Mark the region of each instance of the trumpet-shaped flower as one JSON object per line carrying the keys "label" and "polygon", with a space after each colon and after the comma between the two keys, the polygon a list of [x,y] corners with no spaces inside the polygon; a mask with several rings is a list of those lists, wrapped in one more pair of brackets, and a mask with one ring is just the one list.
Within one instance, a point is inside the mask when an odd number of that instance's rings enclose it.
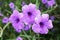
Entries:
{"label": "trumpet-shaped flower", "polygon": [[24,22],[27,24],[32,24],[33,23],[36,16],[37,15],[39,14],[40,16],[40,11],[36,9],[36,5],[31,3],[29,5],[25,5],[22,7],[22,11],[24,15]]}
{"label": "trumpet-shaped flower", "polygon": [[49,29],[53,28],[52,21],[53,20],[49,20],[49,15],[47,14],[42,14],[42,16],[38,16],[35,18],[35,22],[37,23],[33,24],[32,29],[35,33],[47,34],[48,33],[48,29]]}
{"label": "trumpet-shaped flower", "polygon": [[17,32],[21,32],[21,28],[22,30],[24,26],[22,19],[23,21],[22,17],[24,16],[20,15],[23,13],[20,13],[16,10],[14,10],[12,15],[10,16],[9,20],[12,24],[14,28]]}

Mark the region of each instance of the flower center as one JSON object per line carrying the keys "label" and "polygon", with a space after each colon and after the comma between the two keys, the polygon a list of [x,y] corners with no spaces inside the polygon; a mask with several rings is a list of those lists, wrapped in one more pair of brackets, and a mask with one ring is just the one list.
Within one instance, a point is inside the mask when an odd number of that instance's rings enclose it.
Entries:
{"label": "flower center", "polygon": [[33,14],[30,12],[28,12],[28,15],[31,16]]}
{"label": "flower center", "polygon": [[39,23],[41,27],[42,26],[45,24],[42,22]]}
{"label": "flower center", "polygon": [[17,23],[20,21],[18,17],[16,20]]}

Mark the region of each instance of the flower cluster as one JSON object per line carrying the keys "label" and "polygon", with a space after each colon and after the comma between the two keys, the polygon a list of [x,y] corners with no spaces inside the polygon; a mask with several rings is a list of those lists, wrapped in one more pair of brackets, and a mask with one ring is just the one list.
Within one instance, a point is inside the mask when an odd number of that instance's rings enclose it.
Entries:
{"label": "flower cluster", "polygon": [[53,27],[52,22],[53,21],[49,19],[49,14],[41,14],[40,10],[37,9],[35,4],[30,3],[29,5],[25,5],[22,7],[22,11],[21,14],[18,10],[14,9],[16,10],[13,10],[13,15],[12,13],[9,19],[9,20],[12,24],[14,29],[18,32],[21,32],[21,30],[29,30],[31,27],[32,29],[35,33],[46,34],[48,33],[48,29],[54,28]]}
{"label": "flower cluster", "polygon": [[45,4],[47,5],[45,6],[51,7],[55,4],[55,0],[42,0],[42,3]]}

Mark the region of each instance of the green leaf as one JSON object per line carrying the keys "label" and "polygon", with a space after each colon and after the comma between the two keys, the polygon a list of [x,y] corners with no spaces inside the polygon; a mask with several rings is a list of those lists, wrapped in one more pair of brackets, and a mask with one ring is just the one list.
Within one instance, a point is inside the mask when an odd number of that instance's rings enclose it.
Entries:
{"label": "green leaf", "polygon": [[36,0],[36,8],[38,9],[39,8],[39,4],[38,0]]}
{"label": "green leaf", "polygon": [[35,35],[34,35],[32,39],[32,40],[36,40]]}
{"label": "green leaf", "polygon": [[0,37],[2,37],[3,31],[1,27],[0,28]]}
{"label": "green leaf", "polygon": [[45,13],[43,14],[50,12],[51,12],[57,8],[55,7],[59,6],[57,4],[49,10],[47,10],[41,13]]}

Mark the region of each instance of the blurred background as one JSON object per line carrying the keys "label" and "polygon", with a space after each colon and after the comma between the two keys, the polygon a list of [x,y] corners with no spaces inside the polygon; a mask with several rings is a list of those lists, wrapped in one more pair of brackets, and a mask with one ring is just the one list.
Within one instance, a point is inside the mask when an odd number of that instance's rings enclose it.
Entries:
{"label": "blurred background", "polygon": [[[58,5],[54,10],[51,11],[51,12],[49,12],[50,16],[54,16],[52,17],[55,20],[53,21],[54,28],[50,30],[50,29],[48,34],[42,35],[42,34],[39,35],[39,38],[38,35],[32,32],[31,33],[29,31],[25,31],[27,33],[27,35],[30,35],[32,37],[31,40],[32,40],[32,39],[35,34],[35,37],[38,37],[36,40],[60,40],[60,0],[55,0],[57,5]],[[17,6],[19,10],[20,9],[21,10],[22,7],[22,2],[25,2],[26,4],[33,3],[35,4],[36,3],[36,0],[0,0],[0,13],[2,13],[5,16],[9,17],[12,14],[12,10],[10,9],[9,4],[10,2],[13,2],[15,4],[15,6]],[[10,25],[8,25],[8,27],[4,30],[2,37],[1,36],[2,40],[15,40],[17,36],[19,36],[19,35],[24,35],[24,36],[21,36],[24,40],[29,40],[25,37],[24,33],[22,32],[21,33],[18,33],[15,31],[11,24]],[[39,8],[43,12],[43,11],[46,11],[48,9],[41,3],[41,0],[38,0],[39,1]],[[2,23],[2,19],[3,19],[3,17],[0,17],[0,27],[2,27],[3,29],[4,25],[6,25],[6,24]],[[29,30],[32,31],[32,30]],[[21,12],[21,11],[20,11]],[[53,17],[54,17],[54,18]]]}

